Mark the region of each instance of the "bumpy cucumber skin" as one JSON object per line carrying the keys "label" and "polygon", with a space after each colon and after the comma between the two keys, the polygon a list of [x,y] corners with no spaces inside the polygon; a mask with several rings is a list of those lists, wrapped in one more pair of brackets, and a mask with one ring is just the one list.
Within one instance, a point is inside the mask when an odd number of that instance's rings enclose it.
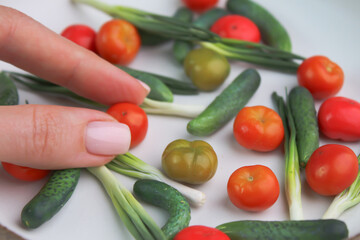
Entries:
{"label": "bumpy cucumber skin", "polygon": [[54,171],[47,182],[35,197],[27,204],[26,204],[21,213],[21,220],[24,226],[31,229],[36,228],[52,218],[66,203],[69,199],[73,193],[76,187],[79,180],[81,169],[66,169],[64,170],[58,170]]}
{"label": "bumpy cucumber skin", "polygon": [[209,10],[200,15],[193,23],[195,26],[200,28],[209,30],[211,27],[219,18],[229,14],[229,12],[224,9],[220,8],[213,8]]}
{"label": "bumpy cucumber skin", "polygon": [[0,105],[16,105],[19,103],[19,99],[18,92],[16,86],[10,77],[6,73],[2,72],[0,74]]}
{"label": "bumpy cucumber skin", "polygon": [[133,189],[135,195],[143,201],[148,203],[159,207],[165,210],[170,214],[168,220],[162,228],[164,233],[168,239],[172,239],[177,233],[189,225],[191,214],[190,205],[180,192],[174,188],[165,183],[155,180],[142,179],[135,182]]}
{"label": "bumpy cucumber skin", "polygon": [[316,115],[316,111],[313,98],[310,92],[306,88],[299,86],[293,88],[290,92],[288,97],[290,109],[293,116],[294,121],[296,130],[296,141],[298,150],[300,166],[305,167],[311,155],[319,146],[319,131],[317,119]]}
{"label": "bumpy cucumber skin", "polygon": [[147,97],[151,99],[160,101],[169,102],[173,102],[173,94],[172,92],[163,82],[152,75],[129,68],[122,66],[116,66],[130,75],[145,83],[149,86],[151,90]]}
{"label": "bumpy cucumber skin", "polygon": [[[194,45],[192,42],[177,40],[176,40],[173,45],[173,50],[172,48],[173,55],[175,59],[178,63],[183,64],[183,62],[187,54],[193,49]],[[188,23],[191,23],[193,19],[193,12],[189,9],[185,7],[181,7],[179,8],[178,8],[174,16],[174,18],[180,21]]]}
{"label": "bumpy cucumber skin", "polygon": [[291,41],[290,37],[287,31],[281,23],[267,10],[263,7],[256,3],[250,0],[228,0],[226,7],[230,12],[244,16],[252,20],[258,27],[261,33],[261,37],[265,44],[269,45],[278,49],[290,52],[292,48]]}
{"label": "bumpy cucumber skin", "polygon": [[340,220],[330,219],[325,220],[315,220],[293,221],[239,221],[226,223],[218,226],[216,228],[227,234],[232,240],[286,240],[290,239],[297,240],[338,240],[347,239],[348,235],[348,230],[346,224]]}
{"label": "bumpy cucumber skin", "polygon": [[187,130],[190,134],[197,136],[207,136],[215,132],[229,121],[236,116],[236,115],[247,103],[259,87],[261,79],[259,73],[254,69],[247,69],[234,79],[232,83],[227,86],[220,95],[217,96],[202,113],[188,123]]}

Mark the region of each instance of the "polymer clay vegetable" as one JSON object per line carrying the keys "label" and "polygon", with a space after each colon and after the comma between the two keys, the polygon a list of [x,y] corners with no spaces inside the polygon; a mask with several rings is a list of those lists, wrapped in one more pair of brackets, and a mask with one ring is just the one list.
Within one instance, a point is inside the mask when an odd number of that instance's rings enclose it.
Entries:
{"label": "polymer clay vegetable", "polygon": [[211,26],[210,30],[215,33],[222,37],[235,39],[259,43],[261,39],[261,35],[259,30],[255,23],[248,18],[235,14],[230,14],[220,18]]}
{"label": "polymer clay vegetable", "polygon": [[222,84],[223,84],[230,72],[230,65],[228,61],[225,57],[218,53],[212,50],[205,48],[198,48],[190,51],[187,55],[184,60],[184,67],[186,75],[190,78],[194,85],[199,89],[205,91],[211,91],[216,89]]}
{"label": "polymer clay vegetable", "polygon": [[228,0],[226,4],[227,9],[232,13],[241,15],[246,17],[252,20],[256,24],[260,31],[263,42],[268,45],[282,50],[290,52],[292,47],[291,40],[287,31],[284,26],[280,23],[276,17],[265,8],[256,2],[251,0]]}
{"label": "polymer clay vegetable", "polygon": [[129,127],[131,135],[131,139],[130,148],[136,147],[138,145],[145,139],[147,133],[148,127],[148,119],[147,115],[143,109],[136,104],[124,102],[120,102],[112,105],[108,108],[106,112],[116,119],[118,121],[125,124]]}
{"label": "polymer clay vegetable", "polygon": [[5,171],[17,179],[25,181],[36,181],[44,178],[52,171],[43,169],[38,169],[22,166],[17,165],[5,162],[1,163]]}
{"label": "polymer clay vegetable", "polygon": [[138,198],[145,202],[161,208],[168,212],[169,216],[166,222],[162,228],[161,228],[167,238],[167,239],[171,239],[181,230],[188,226],[191,218],[191,210],[189,204],[181,193],[176,189],[165,183],[164,182],[150,179],[142,179],[136,181],[133,187],[133,191]]}
{"label": "polymer clay vegetable", "polygon": [[96,44],[95,46],[96,32],[91,27],[83,24],[74,24],[67,27],[61,32],[61,36],[62,36],[83,47],[91,51],[96,52]]}
{"label": "polymer clay vegetable", "polygon": [[218,163],[217,156],[214,150],[211,145],[206,142],[201,140],[189,141],[183,139],[179,139],[168,144],[164,151],[162,155],[162,167],[166,174],[172,179],[182,182],[193,184],[200,184],[204,183],[212,178],[216,172]]}
{"label": "polymer clay vegetable", "polygon": [[232,119],[247,103],[255,93],[260,84],[261,78],[257,70],[253,69],[246,69],[235,78],[198,116],[190,121],[187,126],[187,131],[193,135],[198,136],[207,136],[213,133],[222,127]]}
{"label": "polymer clay vegetable", "polygon": [[225,223],[215,227],[227,234],[231,240],[286,240],[290,239],[303,240],[340,240],[347,239],[348,235],[348,230],[345,222],[334,219],[330,219],[326,220],[322,220],[280,221],[250,221],[252,220],[237,221]]}
{"label": "polymer clay vegetable", "polygon": [[3,105],[17,105],[19,102],[19,98],[17,88],[16,86],[8,74],[3,71],[0,74],[0,106]]}
{"label": "polymer clay vegetable", "polygon": [[69,199],[72,195],[78,183],[80,177],[81,169],[75,168],[71,169],[57,170],[53,171],[50,177],[46,183],[42,188],[26,205],[23,209],[21,213],[21,220],[24,226],[28,228],[36,228],[52,218],[55,214],[59,212],[62,207],[67,203]]}
{"label": "polymer clay vegetable", "polygon": [[301,63],[297,71],[297,76],[299,85],[304,87],[308,89],[311,93],[315,99],[325,99],[334,95],[339,92],[343,85],[344,79],[344,73],[342,69],[339,65],[332,61],[328,58],[324,56],[314,56],[306,59]]}
{"label": "polymer clay vegetable", "polygon": [[230,238],[223,232],[215,228],[202,225],[192,225],[182,230],[175,236],[173,240],[230,240]]}
{"label": "polymer clay vegetable", "polygon": [[295,86],[290,92],[288,98],[288,103],[290,107],[291,113],[293,117],[296,130],[296,142],[298,150],[299,160],[300,166],[304,168],[306,166],[307,162],[311,155],[319,146],[319,131],[314,100],[310,92],[306,88],[299,86]]}
{"label": "polymer clay vegetable", "polygon": [[357,177],[359,169],[357,156],[355,154],[350,148],[339,144],[327,144],[316,149],[310,158],[305,168],[306,180],[310,187],[316,192],[322,195],[329,196],[333,196],[339,194],[351,185]]}
{"label": "polymer clay vegetable", "polygon": [[238,143],[245,148],[253,150],[262,152],[266,152],[274,150],[282,143],[284,136],[284,128],[280,117],[277,112],[270,108],[260,105],[256,106],[245,107],[239,111],[235,119],[233,126],[233,130],[234,136]]}
{"label": "polymer clay vegetable", "polygon": [[137,54],[140,48],[141,40],[136,27],[132,24],[126,21],[118,19],[114,19],[106,22],[102,25],[97,33],[95,42],[97,51],[101,57],[114,64],[126,65],[133,61]]}
{"label": "polymer clay vegetable", "polygon": [[344,97],[333,97],[329,98],[322,103],[319,109],[318,114],[318,122],[320,131],[327,137],[331,139],[336,139],[344,141],[356,141],[360,140],[360,103],[352,99]]}
{"label": "polymer clay vegetable", "polygon": [[253,165],[249,166],[244,166],[239,168],[233,172],[229,178],[227,185],[227,190],[229,198],[234,205],[239,208],[248,211],[257,212],[265,210],[272,206],[277,200],[279,196],[280,190],[280,186],[276,176],[271,169],[265,166],[261,165]]}

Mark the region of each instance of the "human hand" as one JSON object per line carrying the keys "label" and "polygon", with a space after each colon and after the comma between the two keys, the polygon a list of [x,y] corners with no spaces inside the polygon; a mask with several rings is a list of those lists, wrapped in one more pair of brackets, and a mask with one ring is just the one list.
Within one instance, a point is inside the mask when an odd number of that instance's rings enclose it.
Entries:
{"label": "human hand", "polygon": [[[55,169],[96,166],[104,164],[111,160],[115,155],[127,152],[130,144],[130,132],[127,126],[118,122],[106,113],[95,110],[71,107],[28,104],[30,105],[6,106],[0,106],[0,160],[19,165],[42,169]],[[82,96],[104,104],[109,105],[119,102],[129,102],[140,105],[150,90],[148,86],[127,74],[99,57],[95,54],[58,35],[26,15],[11,8],[0,6],[0,59],[31,73],[65,87]]]}

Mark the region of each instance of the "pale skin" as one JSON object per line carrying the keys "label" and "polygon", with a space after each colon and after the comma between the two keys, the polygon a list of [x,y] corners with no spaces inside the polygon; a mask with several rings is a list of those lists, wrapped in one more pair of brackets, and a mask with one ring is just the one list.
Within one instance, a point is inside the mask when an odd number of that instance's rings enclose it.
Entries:
{"label": "pale skin", "polygon": [[[128,151],[130,140],[130,134],[127,126],[119,123],[106,113],[95,110],[58,106],[28,104],[15,106],[0,106],[0,160],[19,165],[43,169],[60,169],[65,168],[98,166],[109,162],[114,156]],[[0,59],[26,71],[65,87],[80,95],[106,105],[124,101],[139,104],[143,101],[149,91],[148,87],[91,52],[60,36],[21,12],[0,5]]]}

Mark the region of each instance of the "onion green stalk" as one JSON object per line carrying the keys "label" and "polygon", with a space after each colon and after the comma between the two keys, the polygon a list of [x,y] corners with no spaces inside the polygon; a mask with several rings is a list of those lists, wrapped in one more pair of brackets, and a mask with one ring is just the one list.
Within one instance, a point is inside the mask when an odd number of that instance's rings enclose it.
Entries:
{"label": "onion green stalk", "polygon": [[294,120],[291,114],[290,108],[288,104],[286,106],[284,99],[273,92],[272,98],[276,105],[284,126],[285,138],[284,142],[285,156],[285,189],[289,210],[290,220],[303,220],[303,216],[301,196],[301,187],[300,170],[298,154],[296,142],[296,132],[295,127]]}
{"label": "onion green stalk", "polygon": [[[335,219],[339,217],[342,213],[356,205],[360,203],[360,172],[359,172],[356,179],[355,180],[352,184],[352,185],[336,196],[325,213],[322,218],[325,219]],[[358,156],[358,161],[360,166],[360,153]]]}
{"label": "onion green stalk", "polygon": [[191,188],[168,178],[158,169],[146,163],[137,157],[130,153],[125,153],[127,154],[118,155],[109,163],[106,166],[110,169],[118,173],[129,176],[134,178],[143,179],[151,179],[161,181],[166,183],[177,189],[187,199],[191,205],[195,207],[199,207],[203,205],[206,201],[206,197],[204,193],[195,189]]}
{"label": "onion green stalk", "polygon": [[158,240],[167,239],[161,229],[129,191],[119,182],[107,167],[103,166],[99,167],[95,167],[87,168],[88,171],[98,178],[103,185],[111,199],[116,210],[121,219],[129,231],[136,240]]}
{"label": "onion green stalk", "polygon": [[305,58],[298,55],[262,44],[223,38],[206,29],[200,28],[191,23],[179,21],[171,17],[156,14],[128,7],[120,6],[116,5],[112,6],[96,0],[73,0],[71,2],[85,4],[95,8],[115,18],[123,19],[131,23],[138,28],[159,36],[166,37],[170,37],[175,40],[189,41],[211,49],[231,59],[243,61],[281,71],[296,72],[299,65],[293,60],[302,60]]}
{"label": "onion green stalk", "polygon": [[[53,84],[44,80],[31,75],[11,72],[7,72],[11,78],[17,82],[22,84],[31,89],[35,91],[58,94],[72,99],[80,103],[93,107],[103,109],[107,108],[109,106],[104,105],[80,96],[61,86]],[[205,108],[205,106],[199,105],[193,105],[181,104],[166,102],[159,101],[145,98],[143,103],[140,105],[146,113],[151,114],[162,115],[175,116],[187,118],[193,118],[199,115]]]}

